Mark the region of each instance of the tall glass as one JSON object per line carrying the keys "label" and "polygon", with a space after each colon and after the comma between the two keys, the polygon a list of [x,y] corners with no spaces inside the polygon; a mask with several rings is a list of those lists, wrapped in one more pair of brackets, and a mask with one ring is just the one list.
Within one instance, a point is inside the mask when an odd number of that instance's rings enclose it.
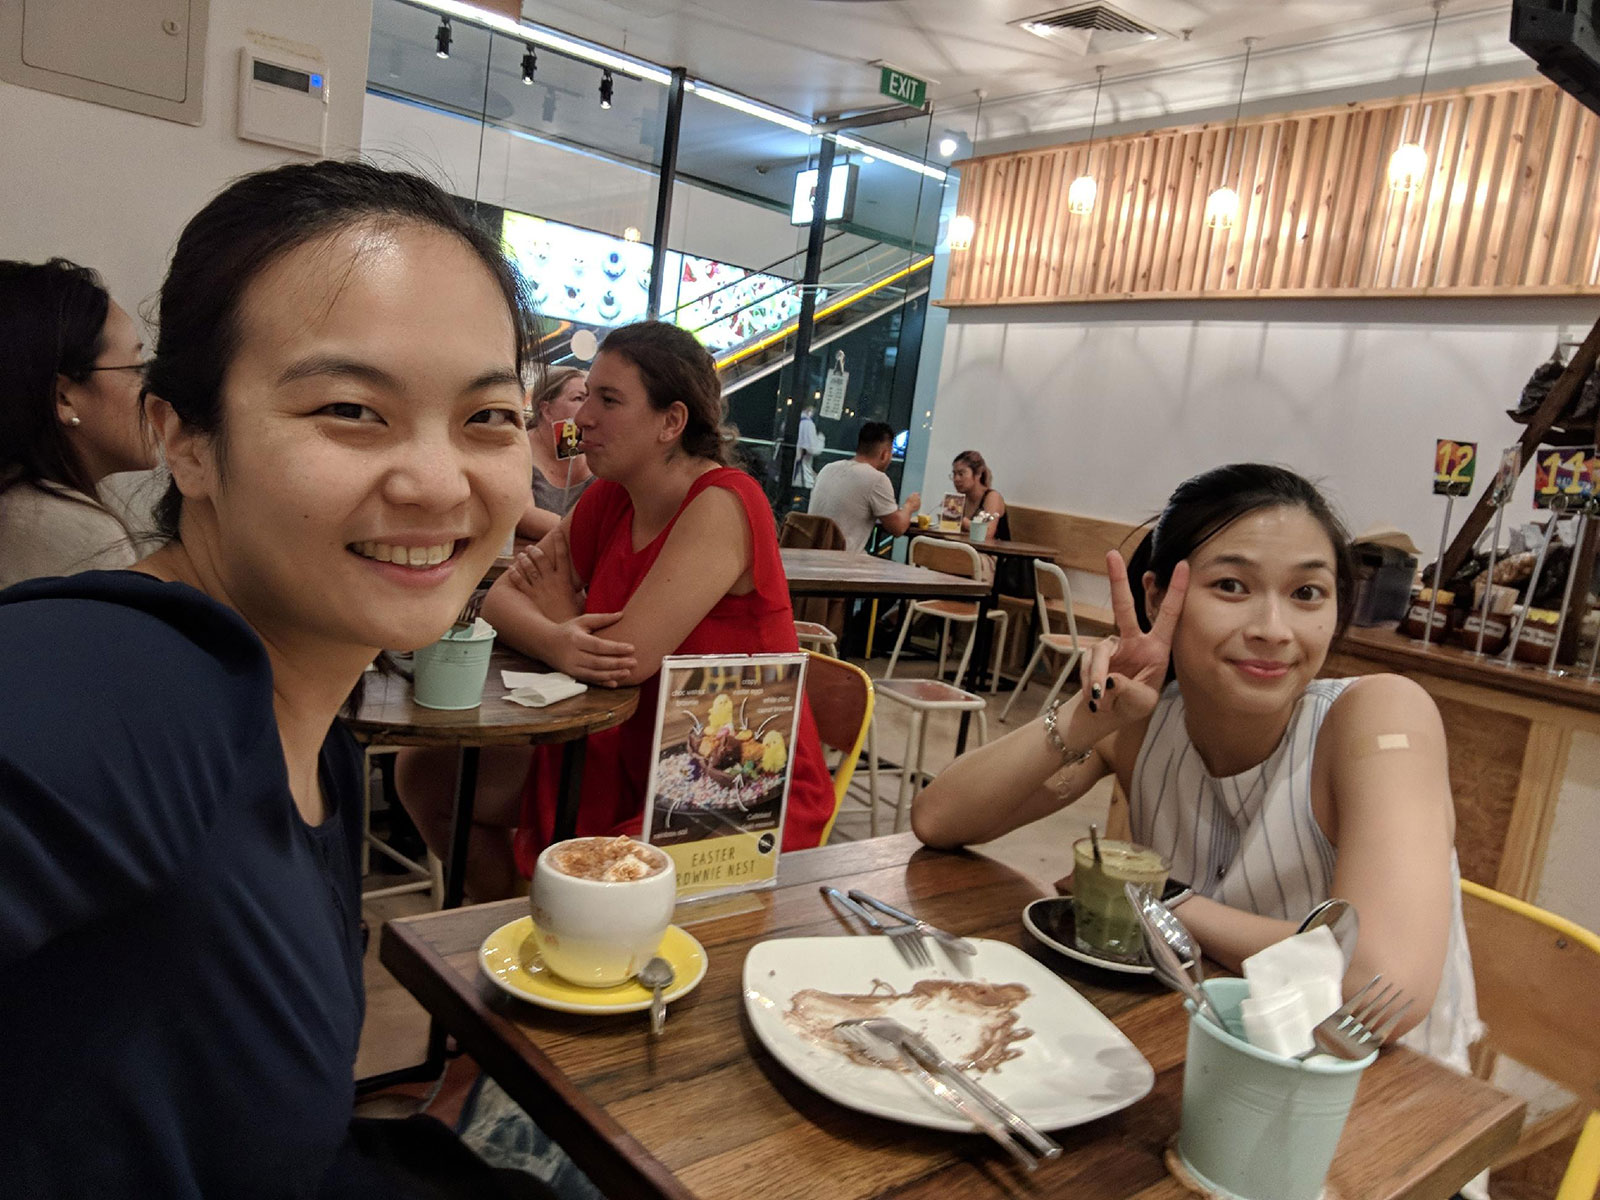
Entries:
{"label": "tall glass", "polygon": [[1154,850],[1127,841],[1100,839],[1100,861],[1096,861],[1092,839],[1086,837],[1074,842],[1073,902],[1075,923],[1075,943],[1080,950],[1120,962],[1137,963],[1144,961],[1141,926],[1125,894],[1124,885],[1130,881],[1159,894],[1165,883],[1170,863]]}

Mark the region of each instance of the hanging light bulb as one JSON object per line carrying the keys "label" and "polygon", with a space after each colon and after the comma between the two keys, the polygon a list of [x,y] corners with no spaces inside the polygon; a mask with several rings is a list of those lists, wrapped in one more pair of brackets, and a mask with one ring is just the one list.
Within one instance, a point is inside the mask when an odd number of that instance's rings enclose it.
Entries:
{"label": "hanging light bulb", "polygon": [[601,110],[610,110],[612,106],[614,83],[612,72],[607,68],[603,73],[599,89],[600,101]]}
{"label": "hanging light bulb", "polygon": [[1091,129],[1086,156],[1086,171],[1073,180],[1068,189],[1068,212],[1075,215],[1085,215],[1091,213],[1095,204],[1098,189],[1095,177],[1088,168],[1092,166],[1092,155],[1097,124],[1098,106],[1102,90],[1105,67],[1101,65],[1096,68],[1098,75],[1091,125]]}
{"label": "hanging light bulb", "polygon": [[1231,229],[1236,223],[1239,211],[1239,198],[1237,193],[1232,187],[1222,186],[1213,191],[1208,197],[1204,215],[1205,224],[1211,228],[1221,230]]}
{"label": "hanging light bulb", "polygon": [[625,241],[631,243],[636,243],[640,241],[641,237],[641,232],[636,226],[629,226],[625,228],[623,235]]}
{"label": "hanging light bulb", "polygon": [[975,221],[970,215],[958,214],[951,219],[948,230],[948,246],[953,251],[963,251],[970,248],[975,231]]}
{"label": "hanging light bulb", "polygon": [[532,85],[535,81],[535,74],[537,67],[537,62],[535,52],[531,44],[525,43],[525,52],[521,62],[521,73],[523,85]]}
{"label": "hanging light bulb", "polygon": [[436,32],[436,56],[442,59],[448,59],[450,55],[450,50],[452,39],[450,21],[448,17],[441,17],[441,22]]}
{"label": "hanging light bulb", "polygon": [[945,131],[938,144],[938,152],[942,158],[950,158],[956,153],[959,147],[959,139],[957,134],[952,131]]}
{"label": "hanging light bulb", "polygon": [[1415,109],[1417,131],[1415,140],[1403,142],[1389,158],[1388,177],[1391,189],[1398,193],[1411,194],[1421,189],[1425,180],[1428,168],[1427,152],[1420,142],[1421,134],[1422,107],[1440,15],[1446,0],[1433,0],[1434,14],[1423,74]]}
{"label": "hanging light bulb", "polygon": [[[1240,207],[1239,195],[1234,188],[1225,184],[1212,191],[1208,197],[1204,213],[1204,222],[1206,226],[1215,230],[1229,230],[1237,223]],[[1242,103],[1252,50],[1257,38],[1248,36],[1244,41],[1246,49],[1234,119],[1228,133],[1223,174],[1224,178],[1231,176],[1231,153],[1242,110]]]}

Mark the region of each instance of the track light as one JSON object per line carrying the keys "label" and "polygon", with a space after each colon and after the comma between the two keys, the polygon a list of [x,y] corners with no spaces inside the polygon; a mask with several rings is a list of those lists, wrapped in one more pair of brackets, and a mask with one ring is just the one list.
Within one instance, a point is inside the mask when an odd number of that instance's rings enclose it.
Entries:
{"label": "track light", "polygon": [[441,22],[436,33],[436,53],[439,58],[447,60],[450,56],[450,50],[452,39],[450,21],[448,17],[441,17]]}
{"label": "track light", "polygon": [[525,44],[525,52],[522,58],[521,66],[522,82],[526,85],[532,85],[535,81],[535,74],[537,67],[537,62],[535,52],[531,44]]}
{"label": "track light", "polygon": [[614,86],[612,71],[606,68],[603,72],[599,90],[601,110],[610,110],[612,105]]}
{"label": "track light", "polygon": [[955,154],[959,147],[959,138],[954,132],[947,131],[941,138],[938,144],[938,152],[942,157],[949,158]]}

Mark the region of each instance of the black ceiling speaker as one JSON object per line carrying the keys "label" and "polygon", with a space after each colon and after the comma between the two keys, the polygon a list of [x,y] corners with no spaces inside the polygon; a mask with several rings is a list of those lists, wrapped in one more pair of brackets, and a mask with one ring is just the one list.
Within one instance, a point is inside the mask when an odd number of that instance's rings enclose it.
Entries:
{"label": "black ceiling speaker", "polygon": [[1600,41],[1595,28],[1595,0],[1512,0],[1510,42],[1533,59],[1540,72],[1593,111],[1600,113]]}

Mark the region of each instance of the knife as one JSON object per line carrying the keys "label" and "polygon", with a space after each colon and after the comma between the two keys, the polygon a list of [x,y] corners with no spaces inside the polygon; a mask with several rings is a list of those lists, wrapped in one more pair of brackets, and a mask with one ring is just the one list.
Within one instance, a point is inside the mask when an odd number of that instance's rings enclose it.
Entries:
{"label": "knife", "polygon": [[1037,1168],[1037,1160],[1008,1134],[1008,1129],[986,1109],[970,1103],[965,1095],[928,1070],[906,1046],[898,1044],[874,1032],[867,1021],[855,1018],[835,1025],[835,1032],[882,1066],[892,1066],[891,1057],[905,1066],[907,1075],[938,1100],[947,1105],[1009,1152],[1021,1167],[1030,1172]]}
{"label": "knife", "polygon": [[908,1054],[940,1078],[954,1084],[1001,1120],[1046,1159],[1059,1157],[1063,1149],[1054,1140],[1039,1131],[985,1087],[972,1079],[947,1058],[923,1035],[890,1018],[874,1018],[865,1023],[868,1030]]}
{"label": "knife", "polygon": [[936,927],[885,902],[856,889],[851,889],[848,893],[849,898],[863,904],[868,905],[889,916],[906,924],[914,926],[925,935],[933,937],[948,949],[969,955],[975,955],[978,949],[972,942],[948,931]]}

